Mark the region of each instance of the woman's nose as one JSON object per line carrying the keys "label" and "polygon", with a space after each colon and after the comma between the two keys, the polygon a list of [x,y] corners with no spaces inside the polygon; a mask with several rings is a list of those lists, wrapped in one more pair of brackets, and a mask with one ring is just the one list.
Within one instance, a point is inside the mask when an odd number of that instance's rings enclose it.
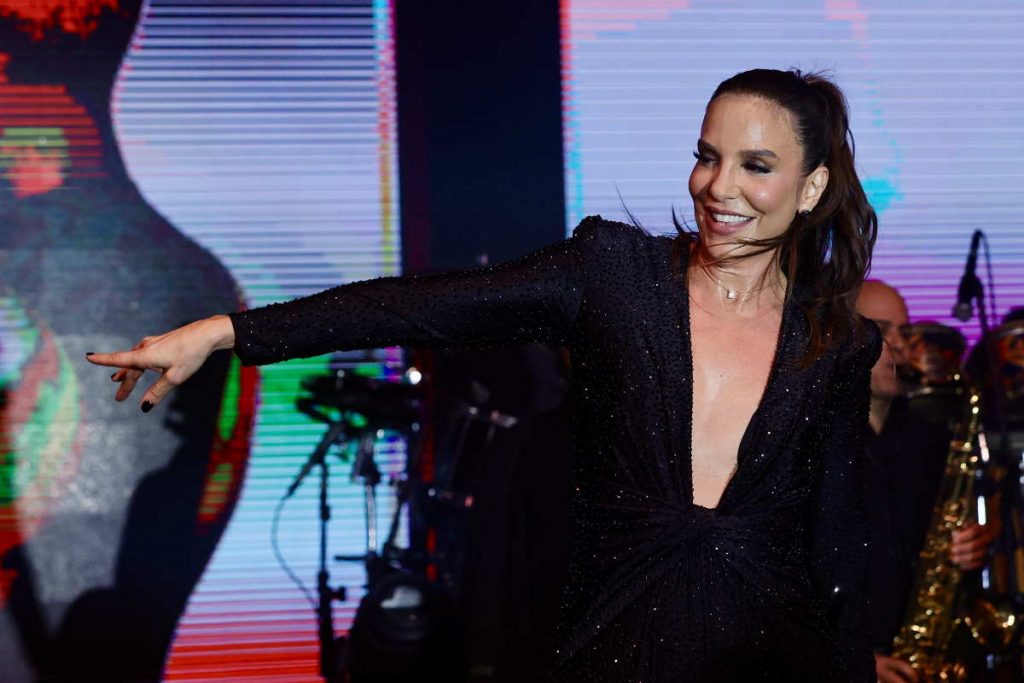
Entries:
{"label": "woman's nose", "polygon": [[708,189],[710,197],[715,200],[725,200],[734,198],[738,195],[731,167],[725,164],[718,164],[715,168],[714,175]]}

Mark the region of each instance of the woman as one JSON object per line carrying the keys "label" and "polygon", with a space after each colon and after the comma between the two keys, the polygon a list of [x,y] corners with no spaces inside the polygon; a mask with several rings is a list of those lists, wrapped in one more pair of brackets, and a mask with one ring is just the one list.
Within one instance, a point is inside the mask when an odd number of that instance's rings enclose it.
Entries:
{"label": "woman", "polygon": [[637,228],[590,217],[565,241],[508,264],[458,274],[382,279],[343,286],[301,300],[204,320],[143,342],[136,351],[90,356],[98,364],[116,366],[117,399],[125,400],[146,368],[163,374],[146,392],[141,408],[146,412],[197,369],[213,350],[232,348],[249,365],[340,349],[389,345],[477,345],[532,340],[568,345],[572,351],[575,400],[574,516],[576,527],[569,583],[564,592],[562,641],[550,678],[559,681],[874,681],[874,665],[866,629],[866,529],[861,490],[861,447],[867,419],[869,372],[880,350],[878,329],[861,323],[851,307],[870,258],[877,222],[855,174],[844,97],[832,83],[815,75],[755,69],[721,83],[707,107],[690,182],[699,236],[652,237]]}

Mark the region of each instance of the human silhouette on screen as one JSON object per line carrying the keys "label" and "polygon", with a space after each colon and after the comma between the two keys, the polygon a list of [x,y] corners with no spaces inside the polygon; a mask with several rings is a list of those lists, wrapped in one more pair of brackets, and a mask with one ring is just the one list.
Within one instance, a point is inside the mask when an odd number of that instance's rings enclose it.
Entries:
{"label": "human silhouette on screen", "polygon": [[175,626],[233,508],[247,459],[256,374],[229,368],[232,361],[224,354],[205,370],[200,381],[153,420],[138,421],[129,405],[113,405],[75,379],[84,368],[77,358],[94,345],[133,341],[146,329],[176,324],[239,305],[236,285],[223,265],[149,206],[125,170],[112,124],[110,100],[119,66],[140,15],[142,0],[42,1],[0,0],[0,368],[2,457],[0,461],[0,631],[0,679],[14,683],[23,680],[159,680]]}

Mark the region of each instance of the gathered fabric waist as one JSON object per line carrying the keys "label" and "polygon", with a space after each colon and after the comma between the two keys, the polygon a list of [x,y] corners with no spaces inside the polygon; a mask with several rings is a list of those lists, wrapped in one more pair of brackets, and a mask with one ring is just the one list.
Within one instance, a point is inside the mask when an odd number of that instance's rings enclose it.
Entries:
{"label": "gathered fabric waist", "polygon": [[[634,517],[625,522],[610,522],[614,526],[629,526],[635,529],[618,528],[612,536],[624,536],[630,540],[620,555],[616,543],[609,548],[601,548],[600,531],[592,534],[598,538],[582,540],[574,554],[570,576],[586,577],[582,584],[594,587],[591,595],[579,595],[581,607],[562,621],[573,625],[565,631],[558,659],[569,658],[623,611],[633,606],[653,585],[675,582],[698,591],[703,583],[721,580],[726,572],[736,591],[766,609],[807,609],[811,592],[807,556],[800,543],[801,530],[761,517],[729,514],[695,505],[688,510]],[[708,604],[701,610],[699,595],[678,595],[678,600],[692,603],[687,611],[693,623],[712,618],[716,605]],[[691,623],[689,627],[699,631],[709,624]]]}

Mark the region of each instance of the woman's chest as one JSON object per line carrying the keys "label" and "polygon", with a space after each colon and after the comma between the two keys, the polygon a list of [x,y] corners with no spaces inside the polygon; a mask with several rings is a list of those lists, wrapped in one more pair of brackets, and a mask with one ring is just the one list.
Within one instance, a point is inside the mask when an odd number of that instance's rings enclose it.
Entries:
{"label": "woman's chest", "polygon": [[692,359],[692,390],[695,444],[724,439],[737,445],[765,392],[776,357],[782,313],[767,315],[755,320],[717,316],[695,306],[690,311],[690,343]]}
{"label": "woman's chest", "polygon": [[582,447],[594,456],[586,460],[586,470],[601,481],[616,482],[618,496],[624,480],[642,491],[658,491],[660,496],[706,505],[716,501],[731,508],[804,487],[815,468],[814,426],[818,424],[829,381],[819,366],[805,370],[796,366],[806,341],[798,325],[742,328],[707,325],[698,317],[691,322],[684,300],[674,305],[661,299],[638,297],[615,313],[609,308],[594,316],[599,332],[573,358],[582,429],[578,434]]}

